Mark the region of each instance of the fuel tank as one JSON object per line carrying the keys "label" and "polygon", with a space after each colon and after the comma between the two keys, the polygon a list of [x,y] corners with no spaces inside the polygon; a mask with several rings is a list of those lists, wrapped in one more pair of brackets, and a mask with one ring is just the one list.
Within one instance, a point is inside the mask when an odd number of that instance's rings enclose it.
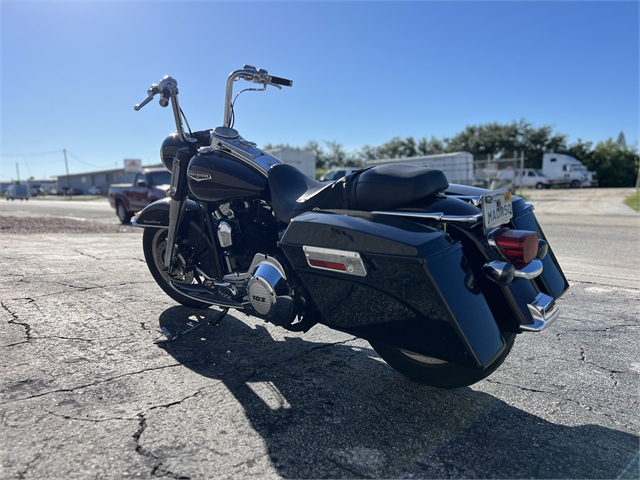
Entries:
{"label": "fuel tank", "polygon": [[210,202],[224,202],[241,199],[248,199],[265,196],[267,187],[267,176],[246,162],[238,159],[224,152],[214,151],[196,155],[190,160],[187,173],[189,188],[193,195],[200,200]]}

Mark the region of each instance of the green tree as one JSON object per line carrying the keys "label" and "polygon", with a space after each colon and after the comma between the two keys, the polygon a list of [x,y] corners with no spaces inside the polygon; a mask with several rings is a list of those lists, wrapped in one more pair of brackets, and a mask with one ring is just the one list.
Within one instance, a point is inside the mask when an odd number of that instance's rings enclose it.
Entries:
{"label": "green tree", "polygon": [[626,144],[626,140],[622,132],[616,140],[610,139],[598,143],[591,154],[587,159],[582,159],[589,169],[597,172],[600,185],[606,187],[631,187],[635,185],[640,159],[638,155],[637,145],[630,146]]}

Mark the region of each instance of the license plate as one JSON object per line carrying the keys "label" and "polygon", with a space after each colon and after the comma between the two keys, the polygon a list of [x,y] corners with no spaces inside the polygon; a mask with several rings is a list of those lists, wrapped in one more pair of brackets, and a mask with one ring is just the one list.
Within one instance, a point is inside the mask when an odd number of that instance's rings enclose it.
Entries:
{"label": "license plate", "polygon": [[509,222],[513,216],[512,199],[511,192],[508,190],[497,190],[483,195],[481,200],[483,213],[483,223],[486,230]]}

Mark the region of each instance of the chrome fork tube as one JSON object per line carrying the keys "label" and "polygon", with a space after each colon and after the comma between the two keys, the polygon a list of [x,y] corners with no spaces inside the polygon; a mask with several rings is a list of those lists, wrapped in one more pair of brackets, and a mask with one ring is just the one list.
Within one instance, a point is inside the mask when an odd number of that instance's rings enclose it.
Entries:
{"label": "chrome fork tube", "polygon": [[173,159],[171,183],[169,191],[170,196],[169,223],[167,238],[167,246],[165,252],[164,265],[170,275],[175,255],[175,241],[177,228],[186,204],[187,196],[178,194],[178,186],[181,172],[180,161],[177,157]]}
{"label": "chrome fork tube", "polygon": [[175,240],[178,223],[186,204],[186,199],[171,199],[170,203],[169,218],[169,225],[167,237],[167,247],[165,253],[164,265],[170,275],[171,274],[172,266],[175,255]]}

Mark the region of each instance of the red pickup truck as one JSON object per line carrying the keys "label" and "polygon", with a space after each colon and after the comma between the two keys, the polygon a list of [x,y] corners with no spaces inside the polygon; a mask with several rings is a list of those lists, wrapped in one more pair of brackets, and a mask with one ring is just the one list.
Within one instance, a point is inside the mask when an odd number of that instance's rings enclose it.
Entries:
{"label": "red pickup truck", "polygon": [[119,219],[123,224],[128,224],[134,214],[156,200],[166,197],[166,193],[169,188],[171,173],[164,168],[149,168],[140,173],[136,174],[132,184],[125,184],[111,185],[108,191],[108,196],[111,206],[114,208]]}

